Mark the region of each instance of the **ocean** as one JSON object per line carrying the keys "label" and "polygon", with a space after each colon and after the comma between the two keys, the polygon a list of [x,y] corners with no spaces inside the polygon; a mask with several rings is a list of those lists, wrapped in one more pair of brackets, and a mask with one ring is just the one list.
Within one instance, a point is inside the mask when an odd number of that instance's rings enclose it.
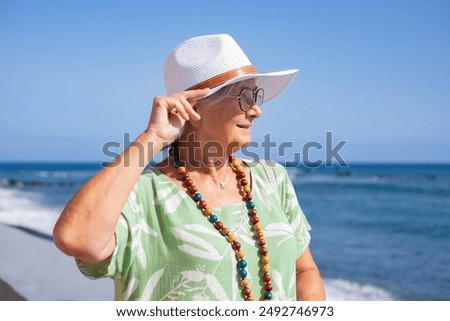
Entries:
{"label": "ocean", "polygon": [[[450,300],[450,165],[374,164],[355,164],[348,167],[287,168],[293,182],[301,205],[312,228],[311,251],[325,281],[328,297],[340,300]],[[0,163],[0,224],[12,225],[39,237],[51,240],[51,231],[63,207],[77,189],[100,169],[100,164],[53,163],[49,164],[31,163]]]}

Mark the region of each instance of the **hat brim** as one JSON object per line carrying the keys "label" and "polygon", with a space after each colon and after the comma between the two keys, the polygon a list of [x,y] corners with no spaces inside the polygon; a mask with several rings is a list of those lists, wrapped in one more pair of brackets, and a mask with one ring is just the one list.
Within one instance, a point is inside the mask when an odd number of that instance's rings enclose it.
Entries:
{"label": "hat brim", "polygon": [[264,88],[264,104],[270,100],[275,97],[283,91],[290,83],[298,72],[298,69],[293,69],[291,70],[287,70],[274,72],[263,74],[250,74],[239,76],[211,89],[210,93],[202,99],[212,95],[224,87],[235,83],[251,79],[255,79],[255,83],[258,88]]}

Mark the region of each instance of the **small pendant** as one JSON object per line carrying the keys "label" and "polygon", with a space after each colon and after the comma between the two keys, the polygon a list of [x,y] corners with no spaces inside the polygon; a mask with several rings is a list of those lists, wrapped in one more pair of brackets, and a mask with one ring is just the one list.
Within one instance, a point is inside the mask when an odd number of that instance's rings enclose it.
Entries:
{"label": "small pendant", "polygon": [[225,187],[225,183],[224,182],[220,182],[219,184],[221,189],[224,189]]}

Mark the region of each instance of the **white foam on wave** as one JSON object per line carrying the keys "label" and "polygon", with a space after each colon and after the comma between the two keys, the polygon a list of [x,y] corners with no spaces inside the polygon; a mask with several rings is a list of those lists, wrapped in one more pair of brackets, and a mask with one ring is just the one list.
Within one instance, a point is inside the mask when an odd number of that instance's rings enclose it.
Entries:
{"label": "white foam on wave", "polygon": [[0,188],[0,223],[30,228],[46,234],[51,234],[54,225],[62,209],[47,207],[42,204],[42,195],[35,192],[31,192],[14,189]]}
{"label": "white foam on wave", "polygon": [[24,171],[26,174],[28,176],[40,178],[59,178],[63,179],[68,178],[72,176],[72,173],[68,171],[51,171],[43,170],[39,170],[37,171]]}
{"label": "white foam on wave", "polygon": [[392,301],[396,299],[393,294],[381,288],[371,284],[361,284],[359,283],[341,279],[324,279],[325,288],[326,290],[327,300],[332,301]]}
{"label": "white foam on wave", "polygon": [[367,185],[377,185],[385,183],[394,183],[385,178],[376,175],[364,176],[359,176],[341,177],[337,175],[327,174],[304,174],[300,172],[296,171],[288,170],[288,174],[293,183],[304,184],[322,184],[326,183],[333,184],[344,184]]}

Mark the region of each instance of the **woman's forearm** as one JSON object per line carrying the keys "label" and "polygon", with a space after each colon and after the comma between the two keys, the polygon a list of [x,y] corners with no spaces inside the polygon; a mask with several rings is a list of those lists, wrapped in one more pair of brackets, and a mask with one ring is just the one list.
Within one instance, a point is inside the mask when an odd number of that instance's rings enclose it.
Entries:
{"label": "woman's forearm", "polygon": [[297,300],[302,301],[322,301],[326,299],[324,287],[320,274],[318,269],[309,269],[297,273],[296,280],[296,286]]}
{"label": "woman's forearm", "polygon": [[90,263],[98,262],[108,258],[112,254],[115,244],[114,232],[122,209],[131,191],[144,168],[150,161],[163,147],[163,142],[151,133],[144,132],[120,155],[110,164],[92,178],[73,196],[64,209],[54,228],[53,234],[55,244],[65,253]]}
{"label": "woman's forearm", "polygon": [[300,257],[296,260],[296,292],[297,300],[320,301],[326,299],[324,286],[320,274],[319,270],[313,259],[310,249],[306,248]]}

